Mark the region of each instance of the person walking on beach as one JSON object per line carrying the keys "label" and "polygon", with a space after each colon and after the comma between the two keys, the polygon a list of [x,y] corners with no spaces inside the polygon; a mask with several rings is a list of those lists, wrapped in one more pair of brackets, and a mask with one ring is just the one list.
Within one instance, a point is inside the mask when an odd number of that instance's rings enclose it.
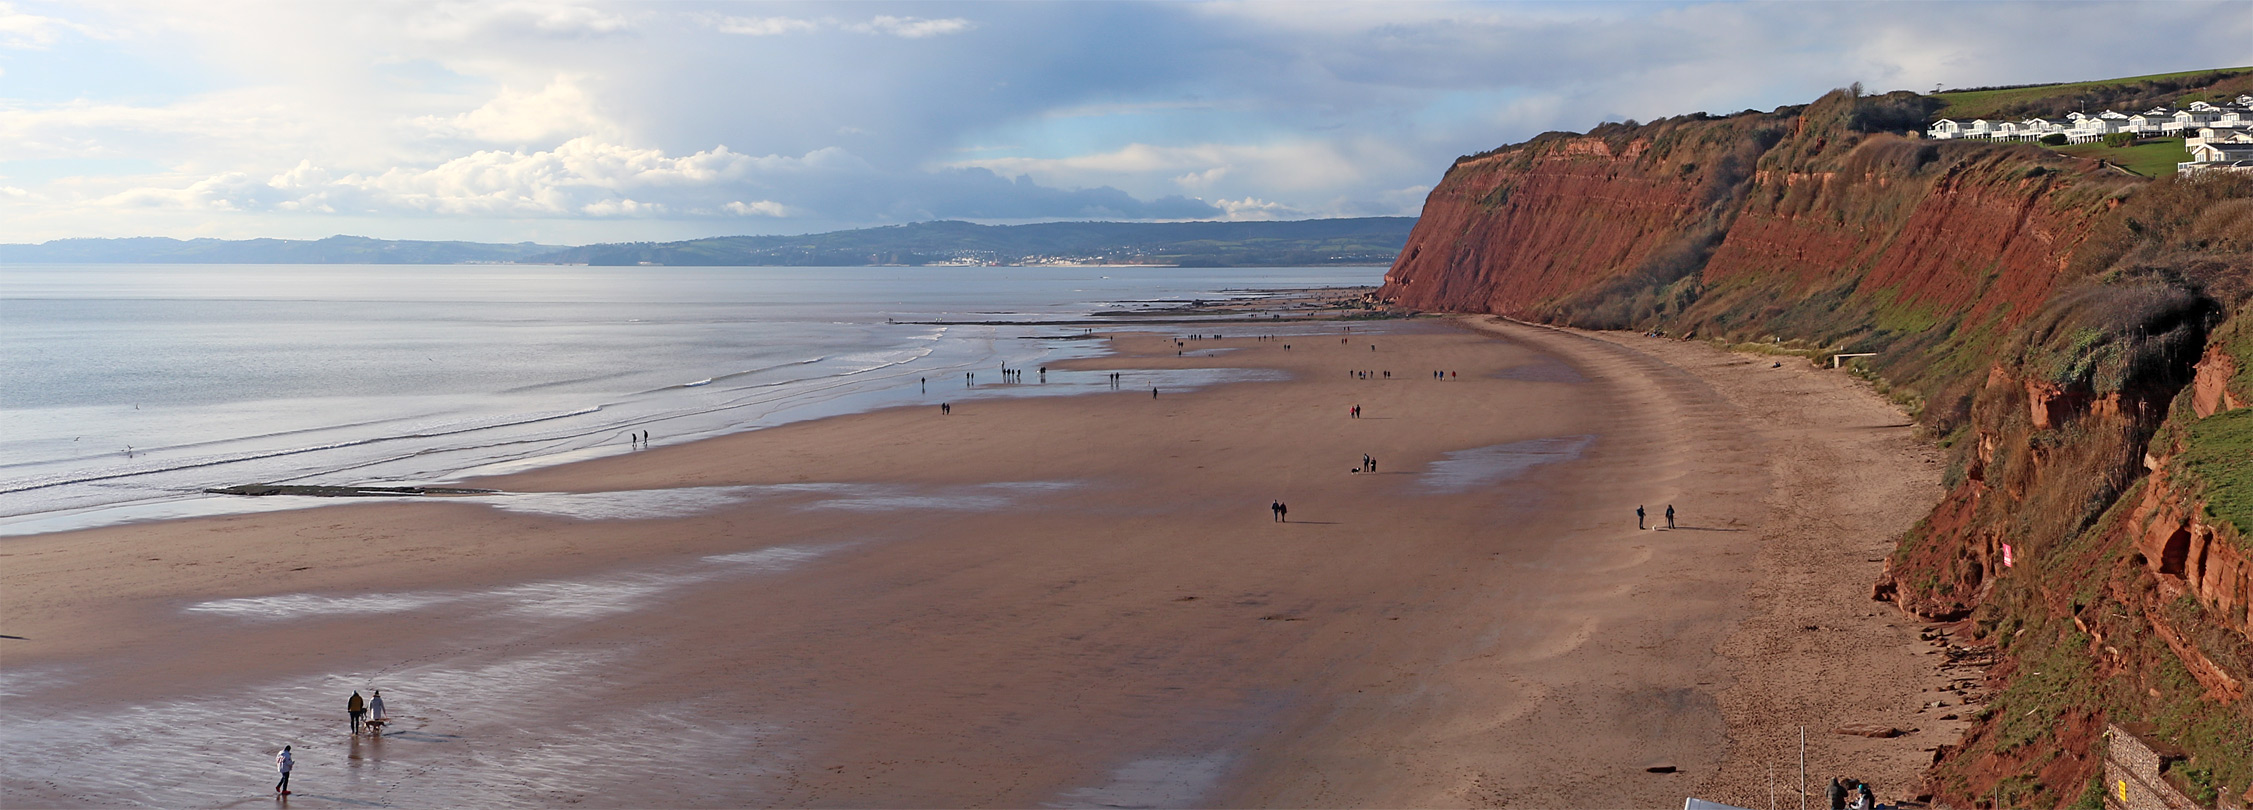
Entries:
{"label": "person walking on beach", "polygon": [[1288,522],[1287,517],[1288,509],[1286,504],[1279,502],[1277,504],[1277,518],[1279,522]]}
{"label": "person walking on beach", "polygon": [[1282,519],[1282,512],[1283,508],[1280,501],[1271,502],[1271,521],[1279,523]]}
{"label": "person walking on beach", "polygon": [[283,795],[289,795],[288,785],[291,773],[293,769],[293,758],[290,746],[286,745],[276,756],[275,760],[279,773],[279,780],[275,787],[275,793]]}
{"label": "person walking on beach", "polygon": [[372,723],[379,726],[387,722],[387,714],[380,690],[375,690],[372,695],[368,705],[369,719]]}
{"label": "person walking on beach", "polygon": [[1152,391],[1152,395],[1153,399],[1157,399],[1159,393],[1157,387],[1153,387]]}
{"label": "person walking on beach", "polygon": [[1637,518],[1639,530],[1646,528],[1645,521],[1646,515],[1644,507],[1640,505],[1635,510]]}
{"label": "person walking on beach", "polygon": [[364,700],[358,692],[354,691],[348,700],[347,706],[350,723],[350,729],[353,734],[359,734],[366,710]]}
{"label": "person walking on beach", "polygon": [[1671,504],[1666,507],[1665,514],[1666,524],[1667,528],[1671,529],[1675,528],[1675,511]]}

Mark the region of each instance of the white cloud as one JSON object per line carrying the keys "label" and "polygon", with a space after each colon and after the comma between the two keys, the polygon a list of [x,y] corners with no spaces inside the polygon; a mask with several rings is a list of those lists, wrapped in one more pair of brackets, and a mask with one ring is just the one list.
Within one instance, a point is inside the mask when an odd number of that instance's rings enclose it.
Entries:
{"label": "white cloud", "polygon": [[1389,171],[1410,160],[1397,147],[1369,141],[1339,141],[1302,138],[1257,144],[1215,143],[1175,146],[1135,143],[1114,150],[1053,158],[1003,157],[959,161],[950,165],[982,167],[1006,175],[1029,175],[1045,183],[1072,185],[1127,183],[1163,176],[1172,187],[1199,190],[1219,187],[1225,181],[1236,187],[1257,187],[1271,192],[1334,188],[1362,183],[1372,172]]}
{"label": "white cloud", "polygon": [[1187,190],[1196,191],[1209,188],[1228,174],[1229,168],[1222,166],[1181,175],[1172,179],[1175,184]]}
{"label": "white cloud", "polygon": [[970,21],[962,18],[928,19],[879,15],[864,24],[848,26],[850,30],[866,33],[884,34],[904,38],[914,39],[953,34],[967,31],[974,27]]}
{"label": "white cloud", "polygon": [[424,6],[408,18],[406,29],[412,35],[435,40],[461,40],[498,36],[531,36],[549,38],[581,38],[616,34],[628,31],[632,25],[626,18],[586,4],[537,0],[505,0],[499,3],[476,0],[445,0]]}
{"label": "white cloud", "polygon": [[719,16],[710,18],[709,23],[714,29],[723,33],[750,36],[775,36],[798,33],[809,33],[819,29],[820,23],[814,20],[785,17],[753,17]]}
{"label": "white cloud", "polygon": [[1224,220],[1270,220],[1306,217],[1306,212],[1275,202],[1246,197],[1240,200],[1221,199],[1213,203],[1225,213]]}
{"label": "white cloud", "polygon": [[863,34],[891,36],[908,39],[919,39],[960,33],[972,30],[976,25],[964,18],[931,19],[885,15],[875,16],[866,21],[848,22],[832,17],[817,19],[786,17],[749,17],[703,14],[695,17],[705,25],[721,33],[761,37],[812,33],[825,29],[831,29]]}
{"label": "white cloud", "polygon": [[723,206],[724,210],[730,213],[747,216],[786,217],[791,215],[788,207],[770,200],[761,200],[753,202],[732,201]]}
{"label": "white cloud", "polygon": [[[0,179],[23,194],[0,191],[0,241],[160,229],[177,235],[352,232],[503,239],[590,235],[627,239],[729,228],[745,231],[848,227],[923,219],[1174,218],[1411,213],[1454,156],[1600,121],[1800,103],[1859,78],[1877,89],[2089,79],[2253,62],[2253,17],[2237,13],[2244,0],[2142,4],[1669,3],[1293,2],[1130,3],[1072,7],[1043,3],[849,5],[801,3],[677,5],[628,0],[411,0],[365,3],[0,0],[0,159],[42,162]],[[2178,46],[2161,50],[2105,47],[2157,36]],[[1007,41],[1009,47],[946,47],[976,39]],[[1984,33],[2022,31],[2006,43]]]}
{"label": "white cloud", "polygon": [[529,93],[508,89],[476,109],[447,118],[424,116],[416,121],[436,133],[463,136],[494,143],[530,144],[583,136],[617,138],[621,129],[596,111],[594,99],[581,86],[575,77],[557,76],[538,92]]}
{"label": "white cloud", "polygon": [[587,215],[601,217],[636,216],[654,216],[666,213],[666,207],[661,204],[638,201],[630,198],[600,200],[582,205],[578,211]]}
{"label": "white cloud", "polygon": [[102,35],[97,29],[58,18],[41,16],[17,10],[12,3],[0,3],[0,48],[43,49],[56,43],[65,30],[86,36],[98,38]]}

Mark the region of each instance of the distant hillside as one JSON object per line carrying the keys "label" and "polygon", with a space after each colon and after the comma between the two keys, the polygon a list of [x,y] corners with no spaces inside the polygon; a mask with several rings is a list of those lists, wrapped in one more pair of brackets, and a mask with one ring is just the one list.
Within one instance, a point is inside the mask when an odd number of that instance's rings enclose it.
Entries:
{"label": "distant hillside", "polygon": [[345,264],[565,263],[598,265],[829,266],[957,264],[1138,264],[1200,266],[1298,266],[1352,264],[1383,265],[1395,259],[1416,221],[1412,216],[1270,222],[1209,222],[1163,223],[1069,222],[1006,226],[947,221],[792,236],[735,236],[662,243],[618,243],[571,247],[528,243],[508,244],[377,240],[343,235],[317,240],[181,240],[166,238],[66,239],[37,244],[0,244],[0,263],[264,263]]}
{"label": "distant hillside", "polygon": [[944,221],[796,236],[738,236],[663,243],[602,244],[568,249],[536,257],[537,261],[615,265],[633,264],[759,266],[1090,263],[1202,266],[1287,266],[1390,263],[1398,254],[1416,220],[1412,216],[1268,222],[1201,222],[1167,223],[1068,222],[1002,226]]}
{"label": "distant hillside", "polygon": [[531,243],[505,244],[383,240],[340,235],[318,240],[251,239],[247,240],[196,239],[187,241],[157,237],[102,239],[62,239],[39,244],[0,244],[0,263],[177,263],[416,264],[444,264],[518,261],[528,256],[555,251],[561,247]]}

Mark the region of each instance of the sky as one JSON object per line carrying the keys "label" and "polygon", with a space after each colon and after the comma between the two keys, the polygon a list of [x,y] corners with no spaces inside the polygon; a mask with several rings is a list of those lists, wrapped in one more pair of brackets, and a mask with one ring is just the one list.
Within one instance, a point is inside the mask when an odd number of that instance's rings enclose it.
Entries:
{"label": "sky", "polygon": [[1003,223],[1063,220],[1226,220],[1411,215],[1456,156],[1601,122],[1796,105],[1858,80],[1875,92],[2093,79],[2253,64],[2253,12],[2244,0],[2124,3],[1832,2],[942,2],[202,1],[0,1],[0,243],[120,236],[445,239],[562,244],[812,232],[942,219]]}

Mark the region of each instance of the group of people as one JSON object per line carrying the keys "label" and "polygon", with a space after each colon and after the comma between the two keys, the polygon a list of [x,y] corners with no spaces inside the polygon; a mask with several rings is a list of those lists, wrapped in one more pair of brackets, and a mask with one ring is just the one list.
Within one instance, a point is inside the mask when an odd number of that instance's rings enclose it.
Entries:
{"label": "group of people", "polygon": [[1273,515],[1273,520],[1277,522],[1287,522],[1287,505],[1279,501],[1271,503],[1271,511]]}
{"label": "group of people", "polygon": [[[1664,512],[1665,528],[1671,529],[1675,528],[1675,508],[1669,503]],[[1649,528],[1646,524],[1646,510],[1641,504],[1635,510],[1639,529]]]}
{"label": "group of people", "polygon": [[[355,690],[346,702],[351,734],[356,735],[371,724],[379,728],[388,718],[381,693],[377,689],[368,700],[364,698]],[[292,746],[286,744],[275,756],[275,763],[280,777],[274,788],[276,796],[290,795],[289,785],[294,766],[294,755]]]}
{"label": "group of people", "polygon": [[364,700],[358,692],[354,691],[346,703],[350,724],[350,729],[353,734],[359,734],[371,719],[378,727],[388,720],[380,690],[373,692],[372,700]]}
{"label": "group of people", "polygon": [[1868,783],[1847,777],[1834,777],[1830,782],[1828,789],[1828,805],[1831,810],[1875,810],[1876,806],[1873,791]]}

